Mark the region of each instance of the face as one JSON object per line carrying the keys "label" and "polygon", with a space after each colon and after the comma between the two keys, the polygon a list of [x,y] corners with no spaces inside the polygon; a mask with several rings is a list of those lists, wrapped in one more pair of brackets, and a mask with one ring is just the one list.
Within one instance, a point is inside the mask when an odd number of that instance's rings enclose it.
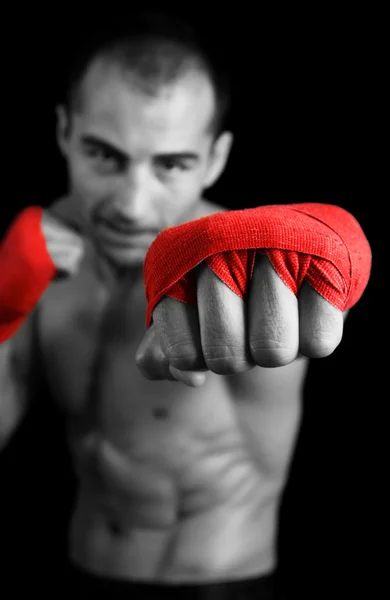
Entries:
{"label": "face", "polygon": [[106,257],[119,266],[138,266],[143,263],[148,247],[161,229],[191,220],[204,189],[213,185],[224,169],[231,145],[231,134],[225,133],[215,140],[208,128],[215,108],[213,90],[206,76],[196,72],[190,73],[171,86],[163,89],[157,96],[146,95],[114,66],[98,62],[91,67],[84,80],[82,92],[82,108],[67,121],[65,112],[60,108],[58,128],[59,143],[67,162],[70,189],[69,200],[77,211],[83,215],[89,233]]}

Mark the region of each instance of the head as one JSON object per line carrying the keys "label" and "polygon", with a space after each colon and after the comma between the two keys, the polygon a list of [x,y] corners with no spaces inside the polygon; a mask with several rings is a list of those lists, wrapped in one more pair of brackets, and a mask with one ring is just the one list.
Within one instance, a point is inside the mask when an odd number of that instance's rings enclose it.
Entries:
{"label": "head", "polygon": [[232,142],[232,134],[223,127],[227,104],[227,93],[210,61],[182,26],[174,33],[163,28],[159,20],[160,29],[146,28],[115,37],[96,47],[90,52],[70,82],[66,101],[58,107],[58,143],[67,163],[69,182],[69,202],[77,203],[77,210],[82,213],[89,232],[108,259],[120,266],[142,265],[148,247],[158,232],[165,228],[190,220],[204,191],[215,183],[225,168]]}

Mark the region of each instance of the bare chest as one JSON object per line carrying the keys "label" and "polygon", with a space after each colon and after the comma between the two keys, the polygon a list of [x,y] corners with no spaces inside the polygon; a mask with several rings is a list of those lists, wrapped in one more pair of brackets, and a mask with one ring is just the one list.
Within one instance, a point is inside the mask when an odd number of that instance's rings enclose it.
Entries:
{"label": "bare chest", "polygon": [[148,381],[141,376],[135,362],[136,351],[143,337],[146,302],[142,287],[132,290],[124,286],[110,295],[93,276],[85,273],[69,281],[54,283],[46,293],[39,316],[40,339],[47,379],[53,396],[68,413],[75,447],[85,448],[91,438],[98,436],[122,455],[169,471],[171,475],[193,471],[196,464],[203,465],[207,456],[208,469],[202,468],[202,477],[206,471],[213,477],[214,468],[221,472],[223,460],[230,464],[233,455],[242,457],[243,463],[255,461],[264,469],[283,471],[287,463],[299,418],[299,402],[289,382],[279,390],[266,380],[269,375],[258,369],[238,377],[224,378],[209,372],[206,384],[201,388],[190,388],[180,383],[164,381]]}
{"label": "bare chest", "polygon": [[177,446],[192,436],[199,435],[204,443],[206,437],[231,430],[236,419],[235,411],[224,379],[210,373],[206,385],[199,389],[189,388],[181,383],[162,381],[149,381],[141,376],[135,362],[135,354],[145,332],[146,301],[141,285],[134,290],[123,287],[109,296],[93,278],[81,277],[68,282],[59,282],[52,285],[43,302],[39,318],[40,339],[47,379],[53,395],[74,422],[78,420],[87,421],[99,430],[102,436],[124,450],[140,448],[142,439],[146,438],[155,440],[156,453],[161,453],[162,438],[169,437],[171,447],[175,438]]}

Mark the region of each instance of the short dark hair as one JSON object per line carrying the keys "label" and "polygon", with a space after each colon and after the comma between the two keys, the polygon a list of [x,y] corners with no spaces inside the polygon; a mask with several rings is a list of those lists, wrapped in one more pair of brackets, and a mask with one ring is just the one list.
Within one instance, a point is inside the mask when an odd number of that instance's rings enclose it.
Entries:
{"label": "short dark hair", "polygon": [[116,24],[110,27],[98,28],[84,40],[68,70],[64,99],[64,103],[69,113],[80,110],[82,101],[81,92],[82,81],[88,69],[95,60],[101,58],[134,75],[142,90],[153,95],[163,86],[174,82],[183,74],[192,68],[201,70],[209,77],[215,93],[216,109],[210,127],[214,135],[219,135],[226,127],[231,105],[229,74],[222,55],[216,49],[209,46],[205,37],[186,19],[153,11],[135,15],[123,26]]}

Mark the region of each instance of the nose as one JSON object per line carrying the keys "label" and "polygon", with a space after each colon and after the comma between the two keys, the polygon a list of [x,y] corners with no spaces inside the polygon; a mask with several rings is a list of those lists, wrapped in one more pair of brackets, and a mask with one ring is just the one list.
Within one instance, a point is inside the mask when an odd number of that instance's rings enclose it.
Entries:
{"label": "nose", "polygon": [[123,182],[117,193],[113,206],[113,217],[114,221],[123,224],[141,223],[148,220],[147,218],[152,209],[151,205],[152,201],[153,193],[151,182],[147,176],[147,173],[139,168],[137,169],[133,168]]}

